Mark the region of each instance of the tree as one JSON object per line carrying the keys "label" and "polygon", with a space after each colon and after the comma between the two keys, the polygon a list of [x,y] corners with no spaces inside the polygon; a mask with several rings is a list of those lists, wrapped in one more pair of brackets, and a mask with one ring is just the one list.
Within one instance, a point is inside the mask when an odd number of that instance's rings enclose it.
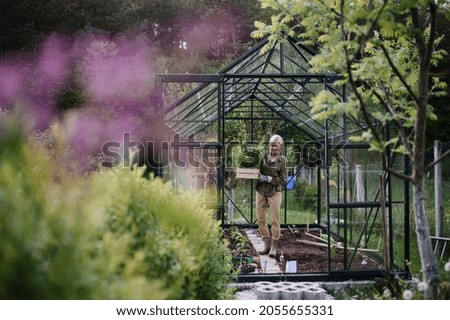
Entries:
{"label": "tree", "polygon": [[31,50],[41,41],[51,33],[55,33],[68,35],[72,35],[88,27],[97,30],[103,30],[106,32],[117,32],[128,26],[134,17],[132,14],[134,6],[119,0],[37,0],[33,1],[21,0],[2,0],[0,13],[2,21],[2,32],[0,35],[0,54],[11,51]]}
{"label": "tree", "polygon": [[145,33],[154,42],[154,46],[162,49],[163,54],[180,51],[180,41],[192,41],[189,45],[189,53],[196,52],[201,49],[215,58],[230,54],[236,54],[239,48],[250,41],[251,21],[266,17],[269,13],[260,9],[257,0],[205,0],[189,1],[167,0],[8,0],[1,0],[0,11],[2,32],[0,34],[0,55],[5,53],[32,49],[47,36],[52,33],[72,35],[82,32],[103,32],[110,35],[116,35],[131,29],[136,29]]}
{"label": "tree", "polygon": [[[425,166],[424,159],[426,124],[428,118],[434,119],[433,107],[429,105],[430,96],[445,96],[446,84],[430,72],[447,53],[438,47],[441,39],[437,32],[437,24],[448,12],[449,4],[444,0],[410,0],[404,1],[374,0],[261,0],[262,6],[279,10],[268,26],[262,22],[256,22],[257,30],[252,34],[256,37],[268,36],[273,41],[289,35],[317,48],[318,53],[311,61],[311,72],[324,72],[332,70],[342,75],[342,80],[337,81],[335,85],[345,85],[351,88],[347,101],[342,102],[328,92],[323,91],[311,101],[312,112],[316,118],[322,119],[341,113],[348,113],[363,119],[368,129],[353,139],[370,143],[372,149],[379,151],[384,170],[397,177],[407,180],[412,184],[417,237],[424,282],[428,283],[427,298],[434,299],[438,297],[439,273],[439,264],[433,252],[426,209],[426,195],[425,186],[426,172],[433,164]],[[407,156],[411,162],[411,171],[407,174],[395,170],[386,162],[388,149]],[[394,124],[399,134],[397,138],[387,141],[382,137],[381,128]]]}

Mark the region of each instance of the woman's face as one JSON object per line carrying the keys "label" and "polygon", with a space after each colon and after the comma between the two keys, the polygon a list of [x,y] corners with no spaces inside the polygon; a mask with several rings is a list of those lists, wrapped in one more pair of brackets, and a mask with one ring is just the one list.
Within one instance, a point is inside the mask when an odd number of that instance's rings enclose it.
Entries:
{"label": "woman's face", "polygon": [[278,141],[274,141],[269,143],[270,153],[273,154],[279,154],[281,150],[279,149],[281,149],[281,145]]}

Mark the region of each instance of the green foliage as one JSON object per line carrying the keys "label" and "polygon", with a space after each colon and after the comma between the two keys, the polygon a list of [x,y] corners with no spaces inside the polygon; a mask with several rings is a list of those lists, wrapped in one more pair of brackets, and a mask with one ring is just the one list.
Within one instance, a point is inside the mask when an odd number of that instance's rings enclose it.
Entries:
{"label": "green foliage", "polygon": [[[266,49],[279,39],[291,36],[318,49],[316,54],[310,61],[310,73],[334,72],[342,77],[333,86],[350,88],[342,102],[325,93],[319,93],[310,102],[315,118],[322,119],[349,114],[367,127],[353,133],[352,140],[369,142],[372,150],[382,153],[383,168],[396,176],[412,182],[416,187],[424,184],[425,178],[424,154],[427,120],[436,120],[430,97],[438,98],[446,95],[446,83],[437,76],[433,76],[432,71],[447,53],[438,47],[442,38],[436,26],[440,18],[448,14],[448,5],[442,2],[415,0],[396,2],[380,0],[360,0],[349,2],[329,0],[288,0],[284,1],[262,0],[262,6],[277,9],[279,14],[272,16],[271,25],[258,23],[255,36],[270,35]],[[418,239],[421,250],[421,262],[425,280],[430,284],[427,294],[429,298],[435,297],[438,280],[437,261],[433,253],[429,233],[429,226],[421,226],[423,234]],[[389,151],[407,156],[411,161],[411,174],[407,175],[390,166],[385,157]],[[418,221],[426,221],[425,197],[420,188],[414,188],[415,215]]]}
{"label": "green foliage", "polygon": [[[26,143],[20,133],[8,129],[0,141],[0,196],[2,204],[0,218],[0,298],[5,299],[118,299],[130,297],[143,298],[162,297],[156,283],[149,282],[131,269],[136,261],[128,261],[129,269],[127,273],[118,274],[112,261],[122,254],[120,244],[111,241],[106,243],[100,239],[98,231],[102,223],[102,214],[98,211],[101,207],[100,202],[98,208],[89,208],[90,201],[97,196],[85,181],[64,176],[64,172],[52,170],[51,159]],[[118,280],[127,284],[121,285]]]}
{"label": "green foliage", "polygon": [[233,255],[240,255],[245,253],[250,247],[250,245],[248,239],[242,235],[242,234],[236,226],[232,226],[230,230],[230,235],[235,244],[235,252],[233,252]]}
{"label": "green foliage", "polygon": [[262,161],[264,149],[263,145],[256,146],[254,147],[250,147],[246,145],[244,145],[241,150],[241,152],[238,157],[238,164],[240,167],[249,168],[253,168],[258,167],[261,161]]}
{"label": "green foliage", "polygon": [[[341,2],[331,0],[317,1],[298,1],[290,0],[284,1],[262,0],[262,6],[278,10],[278,14],[273,16],[270,24],[257,22],[254,37],[269,35],[270,42],[266,46],[271,46],[273,41],[283,38],[287,35],[295,37],[304,43],[318,48],[318,52],[310,62],[312,66],[310,72],[325,72],[334,71],[344,77],[336,82],[336,86],[350,85],[351,89],[345,101],[339,101],[327,91],[322,92],[311,100],[312,112],[315,118],[323,119],[342,114],[347,114],[365,121],[385,125],[389,122],[397,123],[399,128],[413,128],[416,122],[418,95],[441,97],[446,95],[446,83],[436,76],[430,77],[430,85],[427,93],[419,87],[419,79],[423,72],[418,66],[420,61],[417,39],[421,38],[426,42],[430,37],[430,25],[425,25],[419,30],[413,27],[411,12],[417,9],[424,17],[429,17],[427,4],[420,1],[407,1],[399,5],[380,0],[374,1],[361,0],[352,2],[348,5],[341,6]],[[395,142],[387,143],[380,142],[375,132],[368,133],[364,131],[359,134],[360,140],[371,142],[374,150],[384,151]],[[430,66],[436,66],[448,54],[442,49],[436,49],[431,53]],[[427,116],[430,120],[436,118],[432,106],[427,106]],[[435,37],[434,47],[438,47],[443,38]],[[407,149],[403,145],[395,150],[400,153],[406,153]],[[370,116],[368,119],[361,111],[365,109]]]}
{"label": "green foliage", "polygon": [[[0,55],[9,51],[31,50],[51,33],[63,34],[67,36],[93,34],[115,35],[136,32],[144,34],[151,39],[155,49],[161,50],[162,55],[169,58],[169,66],[155,63],[160,72],[204,72],[213,64],[217,66],[217,62],[229,59],[246,48],[250,38],[253,21],[270,15],[270,11],[262,11],[257,0],[206,0],[188,1],[166,0],[41,0],[37,1],[18,0],[14,1],[2,1],[2,37]],[[187,41],[187,48],[182,49],[179,44]],[[185,68],[182,70],[170,70],[181,66]]]}
{"label": "green foliage", "polygon": [[[418,282],[417,279],[405,280],[393,275],[392,282],[395,282],[395,290],[392,284],[382,278],[377,279],[373,284],[359,285],[354,285],[340,291],[329,290],[336,300],[419,300],[425,300],[425,292],[428,285],[423,282]],[[450,296],[450,272],[445,270],[443,264],[440,272],[442,281],[438,288],[438,300],[448,300]]]}
{"label": "green foliage", "polygon": [[56,163],[54,154],[50,155],[44,152],[41,147],[27,141],[18,131],[19,123],[8,123],[0,129],[0,239],[0,299],[218,299],[227,297],[227,284],[231,262],[217,222],[212,219],[212,212],[202,208],[201,196],[193,194],[175,193],[170,186],[157,179],[143,179],[141,170],[121,168],[95,173],[88,177],[77,176],[68,170],[68,164]]}
{"label": "green foliage", "polygon": [[169,299],[218,299],[226,297],[229,266],[230,261],[225,243],[220,241],[221,231],[219,224],[212,217],[212,212],[202,208],[202,199],[200,195],[192,193],[180,193],[176,195],[170,184],[157,179],[149,181],[142,178],[142,172],[137,168],[131,173],[125,169],[99,173],[97,184],[105,186],[104,190],[106,199],[115,199],[105,207],[109,217],[105,233],[123,244],[126,248],[126,258],[134,259],[137,254],[142,254],[142,270],[148,279],[160,280],[167,291]]}
{"label": "green foliage", "polygon": [[308,184],[308,181],[301,179],[297,179],[294,191],[295,195],[295,199],[296,199],[300,209],[307,210],[317,210],[317,187],[313,185]]}

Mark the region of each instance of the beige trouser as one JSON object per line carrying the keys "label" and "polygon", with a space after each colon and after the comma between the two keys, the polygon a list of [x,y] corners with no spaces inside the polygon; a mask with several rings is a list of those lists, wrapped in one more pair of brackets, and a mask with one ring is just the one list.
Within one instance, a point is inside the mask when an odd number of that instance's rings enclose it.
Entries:
{"label": "beige trouser", "polygon": [[256,208],[258,220],[258,225],[260,234],[262,238],[269,238],[270,236],[266,220],[266,208],[269,207],[271,219],[271,231],[273,240],[279,240],[280,236],[280,210],[282,198],[282,192],[275,192],[275,194],[269,197],[264,196],[256,192]]}

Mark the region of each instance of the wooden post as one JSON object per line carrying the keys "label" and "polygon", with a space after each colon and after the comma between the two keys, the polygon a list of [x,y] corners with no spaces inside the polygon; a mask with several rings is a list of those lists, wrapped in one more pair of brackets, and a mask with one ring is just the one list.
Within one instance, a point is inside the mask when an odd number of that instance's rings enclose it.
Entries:
{"label": "wooden post", "polygon": [[[442,162],[439,162],[434,165],[434,185],[435,207],[435,236],[439,237],[442,236],[443,211],[443,206],[442,183]],[[434,160],[436,161],[441,155],[442,143],[437,139],[434,143]]]}
{"label": "wooden post", "polygon": [[228,218],[231,224],[235,223],[234,222],[234,201],[235,189],[233,188],[231,188],[230,193],[230,198],[228,201]]}
{"label": "wooden post", "polygon": [[361,167],[361,165],[355,165],[355,181],[356,197],[356,201],[359,202],[364,202],[365,200],[365,192],[363,182]]}
{"label": "wooden post", "polygon": [[380,202],[382,218],[382,222],[383,248],[384,268],[387,276],[391,275],[390,274],[390,270],[391,262],[390,264],[389,245],[389,231],[388,220],[386,216],[386,212],[385,191],[385,184],[384,175],[380,173],[379,177],[380,181]]}

